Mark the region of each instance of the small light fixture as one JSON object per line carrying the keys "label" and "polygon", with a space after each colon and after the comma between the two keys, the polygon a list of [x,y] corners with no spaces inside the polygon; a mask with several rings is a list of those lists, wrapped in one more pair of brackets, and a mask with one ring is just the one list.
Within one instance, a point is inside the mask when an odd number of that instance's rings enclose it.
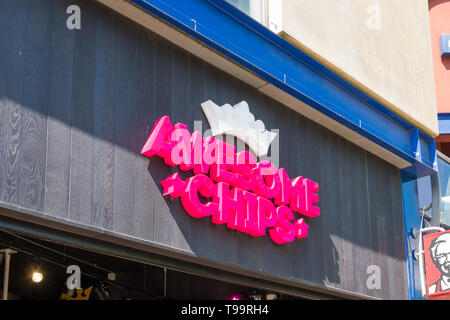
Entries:
{"label": "small light fixture", "polygon": [[107,274],[107,276],[108,280],[113,281],[117,280],[116,279],[116,273],[111,273],[113,272]]}
{"label": "small light fixture", "polygon": [[32,276],[31,278],[34,283],[39,283],[43,280],[44,276],[41,269],[37,258],[34,258],[32,264]]}
{"label": "small light fixture", "polygon": [[43,274],[39,271],[34,271],[32,277],[32,281],[36,283],[38,283],[42,281],[43,279]]}

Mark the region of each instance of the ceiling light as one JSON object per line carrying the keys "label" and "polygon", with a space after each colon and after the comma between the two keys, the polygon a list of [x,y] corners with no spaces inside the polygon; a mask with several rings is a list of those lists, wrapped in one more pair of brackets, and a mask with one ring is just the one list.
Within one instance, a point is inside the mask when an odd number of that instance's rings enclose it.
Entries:
{"label": "ceiling light", "polygon": [[32,281],[36,283],[38,283],[42,281],[43,279],[43,274],[39,271],[34,271],[32,277]]}
{"label": "ceiling light", "polygon": [[39,283],[43,280],[44,276],[42,270],[41,270],[39,261],[36,257],[33,260],[32,264],[31,262],[31,274],[32,274],[31,278],[34,283]]}

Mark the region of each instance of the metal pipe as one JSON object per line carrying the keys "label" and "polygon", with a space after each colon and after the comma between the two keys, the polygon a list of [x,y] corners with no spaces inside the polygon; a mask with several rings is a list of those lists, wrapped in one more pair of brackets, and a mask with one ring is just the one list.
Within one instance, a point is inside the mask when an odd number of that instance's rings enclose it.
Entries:
{"label": "metal pipe", "polygon": [[3,291],[3,295],[2,300],[7,300],[8,298],[9,275],[11,255],[17,252],[11,249],[2,249],[4,250],[0,250],[4,255],[5,264],[4,269]]}
{"label": "metal pipe", "polygon": [[10,255],[7,251],[5,254],[5,264],[4,271],[3,290],[3,300],[7,300],[8,295],[9,277],[10,256]]}
{"label": "metal pipe", "polygon": [[167,274],[167,268],[164,268],[164,286],[163,291],[165,292],[163,292],[165,299],[167,296],[167,291],[166,293],[167,286],[166,288]]}

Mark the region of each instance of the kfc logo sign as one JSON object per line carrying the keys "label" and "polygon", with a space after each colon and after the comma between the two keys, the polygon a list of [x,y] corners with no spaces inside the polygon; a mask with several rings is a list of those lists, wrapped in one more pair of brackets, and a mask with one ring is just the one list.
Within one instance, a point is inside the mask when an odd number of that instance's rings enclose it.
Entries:
{"label": "kfc logo sign", "polygon": [[[156,155],[164,159],[166,165],[177,166],[183,171],[192,170],[193,176],[183,181],[177,172],[161,182],[163,189],[163,195],[181,199],[181,203],[188,214],[196,219],[210,217],[213,224],[225,224],[228,228],[246,233],[252,236],[265,236],[267,230],[270,237],[277,245],[307,237],[308,226],[302,218],[295,217],[294,212],[310,218],[320,216],[320,208],[316,206],[319,200],[319,184],[301,176],[291,179],[283,168],[276,168],[269,160],[257,162],[252,154],[246,151],[236,152],[235,147],[223,141],[210,136],[203,139],[202,134],[197,131],[191,134],[185,124],[180,123],[172,124],[169,116],[164,116],[156,122],[141,152],[144,156],[151,157]],[[214,132],[234,134],[238,136],[252,148],[258,156],[265,153],[274,136],[266,131],[260,120],[255,121],[246,103],[242,102],[234,107],[227,105],[220,107],[208,100],[202,106]],[[220,121],[220,114],[229,114]],[[247,138],[244,133],[247,128],[249,133]],[[233,127],[232,122],[241,125]]]}
{"label": "kfc logo sign", "polygon": [[423,236],[424,245],[425,265],[426,276],[427,294],[429,299],[450,299],[450,231],[436,233]]}

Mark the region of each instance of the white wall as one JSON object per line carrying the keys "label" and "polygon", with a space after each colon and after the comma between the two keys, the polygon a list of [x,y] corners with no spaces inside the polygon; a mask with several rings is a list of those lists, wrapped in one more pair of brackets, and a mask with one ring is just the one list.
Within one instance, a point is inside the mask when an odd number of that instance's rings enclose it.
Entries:
{"label": "white wall", "polygon": [[437,118],[427,0],[267,0],[269,11],[268,27],[281,35],[326,64],[383,103],[432,135],[438,135]]}

